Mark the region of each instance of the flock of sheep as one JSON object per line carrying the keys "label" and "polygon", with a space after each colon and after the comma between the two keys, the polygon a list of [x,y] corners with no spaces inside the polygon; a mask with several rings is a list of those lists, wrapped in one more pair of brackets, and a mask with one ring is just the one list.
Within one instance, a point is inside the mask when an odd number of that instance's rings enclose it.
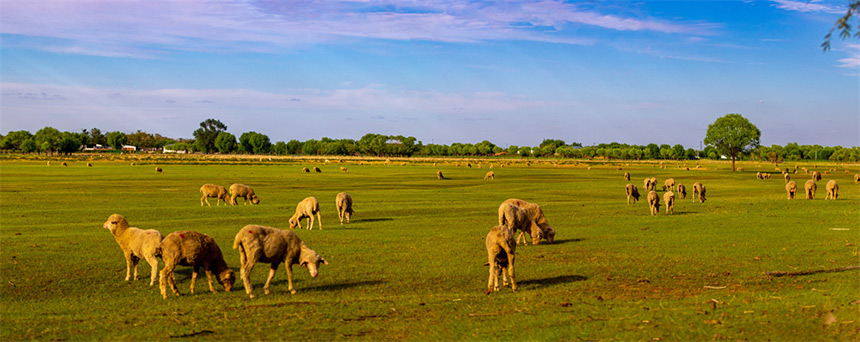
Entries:
{"label": "flock of sheep", "polygon": [[[663,195],[663,202],[666,208],[666,214],[673,214],[676,195],[674,191],[678,192],[677,199],[685,199],[687,194],[686,186],[681,183],[676,184],[674,178],[669,178],[664,181],[662,189],[665,193]],[[656,193],[657,181],[656,177],[644,178],[643,187],[644,191],[649,191],[646,197],[649,205],[651,215],[656,215],[659,213],[660,201],[660,196]],[[706,189],[704,185],[698,181],[692,184],[693,190],[693,201],[698,201],[703,204],[706,199]],[[639,200],[640,196],[638,188],[633,183],[628,183],[625,187],[628,205]],[[630,176],[629,172],[625,172],[623,176],[625,180],[630,181]]]}

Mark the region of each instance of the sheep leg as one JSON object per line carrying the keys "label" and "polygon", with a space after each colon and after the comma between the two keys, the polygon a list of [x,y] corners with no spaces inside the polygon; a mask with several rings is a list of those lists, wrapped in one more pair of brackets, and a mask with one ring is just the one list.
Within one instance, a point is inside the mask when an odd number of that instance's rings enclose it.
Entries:
{"label": "sheep leg", "polygon": [[[517,286],[515,281],[514,268],[514,254],[513,249],[509,248],[504,248],[507,253],[508,263],[507,272],[510,280],[512,291],[517,291]],[[503,246],[503,248],[505,247],[507,246]]]}
{"label": "sheep leg", "polygon": [[139,280],[138,272],[138,268],[139,258],[133,255],[131,256],[131,260],[133,264],[133,271],[134,275],[133,280]]}
{"label": "sheep leg", "polygon": [[254,295],[252,293],[252,286],[250,280],[250,274],[254,266],[257,261],[257,257],[253,256],[249,258],[246,254],[243,246],[240,250],[240,259],[241,265],[240,272],[246,292],[250,298],[254,298]]}
{"label": "sheep leg", "polygon": [[214,286],[213,281],[213,276],[207,264],[207,267],[204,268],[207,278],[210,292],[214,293],[218,292],[217,291]]}
{"label": "sheep leg", "polygon": [[317,216],[317,222],[319,230],[322,230],[322,227],[320,213],[318,210],[316,214]]}
{"label": "sheep leg", "polygon": [[489,275],[487,289],[486,293],[488,294],[494,291],[498,291],[499,287],[498,286],[498,281],[496,273],[496,269],[497,267],[494,253],[490,250],[488,250],[489,270]]}
{"label": "sheep leg", "polygon": [[307,224],[307,228],[308,230],[312,230],[313,226],[313,222],[314,218],[312,213],[311,216],[310,214],[306,220]]}
{"label": "sheep leg", "polygon": [[279,265],[279,263],[273,263],[270,268],[266,283],[265,282],[264,288],[264,292],[267,296],[270,293],[269,288],[271,281],[275,275],[277,269]]}
{"label": "sheep leg", "polygon": [[125,281],[129,281],[131,278],[131,271],[133,267],[132,256],[130,252],[131,251],[125,252],[124,250],[124,254],[127,264],[127,270],[126,274]]}
{"label": "sheep leg", "polygon": [[170,261],[166,261],[164,267],[160,273],[160,278],[159,282],[160,286],[160,291],[163,299],[167,299],[167,288],[169,283],[171,288],[177,296],[179,295],[178,291],[175,286],[175,280],[173,277],[173,271],[176,265]]}
{"label": "sheep leg", "polygon": [[196,284],[196,280],[199,272],[199,267],[194,265],[191,278],[190,291],[191,294],[194,294],[194,289]]}
{"label": "sheep leg", "polygon": [[291,294],[295,294],[297,292],[296,291],[293,286],[293,276],[292,265],[287,265],[286,270],[287,270],[288,282],[288,288]]}
{"label": "sheep leg", "polygon": [[156,279],[158,276],[158,261],[156,256],[151,254],[145,258],[151,267],[151,280],[149,286],[153,286],[155,283]]}
{"label": "sheep leg", "polygon": [[341,225],[343,225],[344,214],[344,210],[343,212],[342,208],[338,208],[338,215],[340,222]]}

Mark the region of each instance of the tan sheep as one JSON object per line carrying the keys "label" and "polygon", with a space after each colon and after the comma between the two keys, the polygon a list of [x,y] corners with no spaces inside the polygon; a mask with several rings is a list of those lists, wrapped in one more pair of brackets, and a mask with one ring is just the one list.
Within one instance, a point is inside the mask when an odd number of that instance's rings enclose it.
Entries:
{"label": "tan sheep", "polygon": [[624,180],[629,181],[630,181],[631,177],[629,173],[630,172],[625,172],[623,175]]}
{"label": "tan sheep", "polygon": [[756,174],[756,178],[760,180],[764,179],[763,178],[763,176],[761,172],[757,172]]}
{"label": "tan sheep", "polygon": [[484,179],[485,180],[490,180],[490,179],[494,180],[494,171],[489,171],[485,174]]}
{"label": "tan sheep", "polygon": [[821,173],[818,171],[813,171],[812,174],[812,180],[815,181],[820,181],[822,178]]}
{"label": "tan sheep", "polygon": [[286,264],[288,279],[288,289],[292,295],[297,293],[293,286],[293,273],[292,266],[297,264],[308,269],[314,279],[318,274],[319,265],[329,263],[304,244],[294,232],[265,226],[253,225],[245,225],[236,235],[232,249],[238,249],[240,256],[240,273],[246,292],[250,298],[254,298],[250,277],[250,273],[257,262],[270,263],[270,268],[263,292],[268,295],[270,284],[280,263]]}
{"label": "tan sheep", "polygon": [[625,187],[626,192],[627,196],[627,205],[631,204],[631,199],[632,197],[632,201],[635,205],[635,202],[639,200],[640,196],[640,195],[637,188],[634,184],[630,183],[628,183]]}
{"label": "tan sheep", "polygon": [[341,225],[343,225],[344,217],[349,224],[351,216],[354,212],[352,208],[352,199],[350,195],[344,192],[341,192],[336,195],[336,206],[338,213],[339,218]]}
{"label": "tan sheep", "polygon": [[489,273],[486,295],[499,290],[498,277],[502,276],[504,284],[505,280],[502,270],[507,270],[507,274],[510,279],[512,291],[517,291],[514,268],[516,244],[513,238],[513,232],[506,227],[500,225],[492,228],[486,237],[485,244],[488,253]]}
{"label": "tan sheep", "polygon": [[704,203],[706,199],[705,197],[706,189],[704,185],[699,182],[695,182],[693,185],[693,198],[694,202],[698,199],[700,203]]}
{"label": "tan sheep", "polygon": [[650,191],[651,189],[651,178],[645,178],[643,182],[643,191]]}
{"label": "tan sheep", "polygon": [[162,168],[158,167],[155,168],[156,173],[160,173],[159,174],[163,173],[163,172]]}
{"label": "tan sheep", "polygon": [[349,173],[349,170],[345,167],[340,167],[340,171],[343,173]]}
{"label": "tan sheep", "polygon": [[835,180],[830,180],[826,185],[826,190],[827,194],[826,195],[825,200],[830,199],[836,200],[838,197],[839,186]]}
{"label": "tan sheep", "polygon": [[521,239],[523,244],[527,244],[524,233],[530,234],[532,240],[532,244],[537,245],[543,237],[543,231],[535,222],[532,218],[530,212],[525,208],[517,206],[512,203],[503,203],[499,208],[500,225],[507,227],[512,233],[516,233],[518,230],[522,233],[516,238],[516,243],[519,244]]}
{"label": "tan sheep", "polygon": [[213,285],[212,272],[216,274],[219,282],[227,292],[231,291],[235,280],[235,273],[227,266],[220,248],[210,236],[194,231],[179,231],[168,234],[161,243],[158,249],[165,265],[160,274],[160,289],[163,299],[167,299],[167,290],[168,284],[176,296],[180,295],[175,283],[174,271],[177,265],[193,267],[190,289],[191,294],[193,294],[199,270],[203,268],[207,277],[210,292],[217,292]]}
{"label": "tan sheep", "polygon": [[651,177],[650,180],[650,190],[656,190],[657,178],[655,177]]}
{"label": "tan sheep", "polygon": [[322,231],[319,202],[315,197],[307,197],[298,204],[295,212],[289,220],[289,226],[291,230],[297,228],[301,229],[300,220],[307,217],[308,222],[307,229],[312,230],[314,222],[314,214],[316,214],[319,228]]}
{"label": "tan sheep", "polygon": [[499,219],[500,225],[503,225],[503,214],[500,208],[506,204],[512,204],[526,209],[530,212],[532,220],[538,225],[543,232],[543,236],[547,241],[549,243],[554,243],[555,231],[550,225],[539,205],[518,199],[513,198],[505,200],[500,207]]}
{"label": "tan sheep", "polygon": [[664,203],[666,207],[666,213],[669,214],[673,214],[674,212],[674,208],[675,194],[671,191],[667,191],[669,192],[664,193],[663,197]]}
{"label": "tan sheep", "polygon": [[663,191],[670,190],[674,190],[675,186],[675,182],[673,178],[669,178],[664,181],[663,190]]}
{"label": "tan sheep", "polygon": [[771,174],[769,173],[763,173],[763,178],[766,180],[770,180],[771,178]]}
{"label": "tan sheep", "polygon": [[858,183],[860,183],[860,174],[855,174],[854,176],[854,180],[855,184]]}
{"label": "tan sheep", "polygon": [[316,166],[312,169],[316,172],[319,173],[321,173],[321,170],[317,167]]}
{"label": "tan sheep", "polygon": [[441,171],[437,171],[437,180],[441,180],[445,178],[444,177]]}
{"label": "tan sheep", "polygon": [[92,164],[88,162],[86,165],[88,167],[92,167]]}
{"label": "tan sheep", "polygon": [[817,186],[814,180],[807,180],[805,184],[805,189],[806,199],[814,200],[815,192],[817,190]]}
{"label": "tan sheep", "polygon": [[302,170],[303,173],[308,173],[310,172],[309,168],[305,167],[303,167]]}
{"label": "tan sheep", "polygon": [[650,191],[647,196],[647,200],[649,204],[650,211],[652,216],[657,214],[659,213],[660,201],[659,197],[656,192],[657,191]]}
{"label": "tan sheep", "polygon": [[790,181],[785,185],[785,189],[788,195],[788,199],[790,200],[795,199],[795,195],[797,191],[797,185],[795,181]]}
{"label": "tan sheep", "polygon": [[127,270],[125,280],[129,282],[133,268],[134,280],[138,280],[138,263],[141,258],[146,260],[151,267],[150,286],[154,285],[158,272],[157,248],[163,238],[162,234],[156,230],[144,230],[134,227],[130,227],[126,219],[121,214],[112,214],[103,225],[104,228],[109,230],[122,250],[126,260]]}
{"label": "tan sheep", "polygon": [[237,205],[236,198],[241,198],[245,199],[244,203],[246,206],[249,202],[256,205],[260,203],[259,198],[255,194],[253,189],[243,184],[236,183],[231,185],[229,189],[230,195],[230,203],[233,205]]}
{"label": "tan sheep", "polygon": [[791,178],[789,174],[789,173],[785,172],[787,173],[782,174],[784,175],[784,179],[785,183],[788,183],[789,182]]}
{"label": "tan sheep", "polygon": [[202,194],[200,201],[202,207],[204,202],[209,206],[212,205],[208,202],[208,198],[217,198],[216,205],[220,205],[221,200],[224,200],[226,206],[230,201],[228,198],[229,195],[225,187],[212,184],[204,184],[199,190]]}
{"label": "tan sheep", "polygon": [[678,183],[677,187],[678,195],[678,199],[685,199],[686,197],[686,190],[685,186],[681,183]]}

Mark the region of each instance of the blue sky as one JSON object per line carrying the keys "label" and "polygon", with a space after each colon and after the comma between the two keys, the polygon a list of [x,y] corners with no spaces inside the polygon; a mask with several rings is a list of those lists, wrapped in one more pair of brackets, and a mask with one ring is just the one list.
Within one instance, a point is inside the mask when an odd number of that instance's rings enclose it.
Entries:
{"label": "blue sky", "polygon": [[762,130],[762,145],[789,143],[860,146],[860,39],[835,40],[831,51],[824,53],[819,46],[837,18],[845,12],[848,1],[552,1],[492,2],[470,1],[78,1],[4,0],[0,6],[0,85],[2,89],[0,132],[24,129],[33,132],[47,125],[70,132],[97,127],[103,131],[146,132],[187,139],[204,119],[215,118],[225,123],[232,134],[254,131],[266,134],[274,141],[361,137],[367,133],[415,136],[425,143],[479,142],[486,139],[498,145],[538,145],[545,137],[580,143],[678,144],[698,148],[710,123],[726,113],[741,113]]}

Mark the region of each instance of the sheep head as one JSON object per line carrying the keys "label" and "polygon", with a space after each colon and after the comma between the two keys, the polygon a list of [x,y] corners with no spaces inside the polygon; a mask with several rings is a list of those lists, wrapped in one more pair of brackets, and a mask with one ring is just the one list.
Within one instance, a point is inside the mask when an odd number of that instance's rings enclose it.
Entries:
{"label": "sheep head", "polygon": [[542,226],[544,235],[548,243],[552,244],[553,242],[554,244],[555,234],[556,234],[554,229],[550,226],[546,225],[547,226],[543,227]]}
{"label": "sheep head", "polygon": [[250,195],[250,200],[252,204],[256,204],[255,205],[260,203],[260,202],[259,198],[255,195],[254,194]]}
{"label": "sheep head", "polygon": [[530,223],[530,233],[532,238],[532,242],[534,246],[539,244],[541,239],[544,237],[544,233],[540,226],[532,220]]}
{"label": "sheep head", "polygon": [[325,260],[315,252],[302,243],[301,250],[299,258],[300,262],[300,266],[307,268],[311,276],[315,278],[318,274],[318,270],[321,263],[327,265],[329,263]]}
{"label": "sheep head", "polygon": [[232,270],[228,269],[221,272],[218,277],[219,281],[227,292],[231,291],[236,278],[235,274]]}
{"label": "sheep head", "polygon": [[300,218],[299,218],[295,215],[288,220],[290,229],[301,228],[300,222]]}
{"label": "sheep head", "polygon": [[103,228],[109,230],[113,233],[116,232],[117,229],[122,228],[124,229],[130,227],[127,221],[122,215],[118,214],[112,214],[108,219],[103,225]]}

